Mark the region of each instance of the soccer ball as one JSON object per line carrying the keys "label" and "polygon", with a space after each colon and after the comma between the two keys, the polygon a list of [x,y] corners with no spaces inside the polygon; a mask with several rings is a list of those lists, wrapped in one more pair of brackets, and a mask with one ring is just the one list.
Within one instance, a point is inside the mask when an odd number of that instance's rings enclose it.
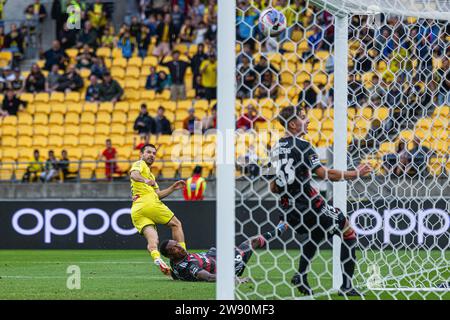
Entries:
{"label": "soccer ball", "polygon": [[259,28],[262,33],[266,36],[275,37],[281,34],[286,28],[286,19],[283,13],[273,8],[268,8],[261,13],[259,19]]}

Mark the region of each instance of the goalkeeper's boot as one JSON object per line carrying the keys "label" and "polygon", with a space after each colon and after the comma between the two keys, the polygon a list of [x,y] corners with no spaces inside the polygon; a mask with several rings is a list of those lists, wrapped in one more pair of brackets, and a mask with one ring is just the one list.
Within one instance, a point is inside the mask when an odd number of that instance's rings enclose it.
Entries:
{"label": "goalkeeper's boot", "polygon": [[159,268],[161,272],[167,276],[171,276],[171,270],[169,266],[161,259],[155,259],[154,262]]}
{"label": "goalkeeper's boot", "polygon": [[338,294],[339,296],[356,297],[363,297],[364,295],[356,290],[356,289],[349,287],[351,288],[347,288],[341,287],[339,291],[338,290]]}
{"label": "goalkeeper's boot", "polygon": [[291,281],[292,284],[298,289],[301,294],[309,296],[309,295],[313,295],[313,291],[310,286],[307,280],[306,275],[301,275],[297,273],[297,274],[294,275]]}

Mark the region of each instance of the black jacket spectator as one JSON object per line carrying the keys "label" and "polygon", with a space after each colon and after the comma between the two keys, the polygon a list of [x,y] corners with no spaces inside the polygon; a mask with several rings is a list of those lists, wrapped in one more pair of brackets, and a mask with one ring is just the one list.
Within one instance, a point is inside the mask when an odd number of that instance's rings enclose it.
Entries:
{"label": "black jacket spectator", "polygon": [[197,53],[192,57],[191,62],[191,67],[194,78],[194,80],[197,75],[200,75],[200,66],[203,61],[203,60],[207,59],[207,55],[204,52],[204,45],[199,43]]}
{"label": "black jacket spectator", "polygon": [[164,108],[159,106],[158,110],[157,115],[155,118],[155,133],[158,134],[165,134],[169,135],[173,133],[172,132],[171,125],[169,121],[164,115]]}
{"label": "black jacket spectator", "polygon": [[[161,22],[157,27],[156,31],[157,37],[156,45],[160,44],[162,40],[164,32],[164,28],[167,23]],[[174,26],[172,22],[171,21],[168,25],[169,30],[168,28],[169,41],[170,47],[172,47],[172,43],[176,40],[176,35]]]}
{"label": "black jacket spectator", "polygon": [[164,66],[168,68],[170,72],[172,84],[177,85],[182,85],[184,84],[184,80],[187,68],[190,67],[190,62],[179,60],[179,55],[181,54],[177,51],[173,51],[173,60],[166,63],[161,62],[164,58],[163,56],[160,63],[160,65]]}
{"label": "black jacket spectator", "polygon": [[56,90],[59,91],[64,92],[67,90],[73,91],[77,91],[81,89],[83,87],[84,83],[83,79],[82,78],[78,73],[75,68],[75,67],[72,66],[67,73],[64,74],[58,81],[58,86]]}
{"label": "black jacket spectator", "polygon": [[144,104],[141,108],[141,112],[137,118],[136,119],[134,125],[134,130],[138,131],[139,136],[140,135],[148,135],[151,133],[155,133],[155,122],[153,118],[148,114],[147,109]]}
{"label": "black jacket spectator", "polygon": [[104,77],[104,81],[100,87],[99,95],[100,97],[100,101],[108,101],[117,102],[123,94],[124,91],[117,81],[112,79],[110,74],[106,73]]}
{"label": "black jacket spectator", "polygon": [[305,81],[303,85],[303,90],[300,91],[298,100],[303,106],[303,104],[308,108],[314,108],[316,105],[317,99],[317,95],[316,91],[312,88],[310,81]]}
{"label": "black jacket spectator", "polygon": [[97,81],[97,77],[95,75],[91,75],[90,80],[90,84],[87,89],[86,92],[85,100],[88,101],[92,102],[99,101],[100,99],[100,86]]}
{"label": "black jacket spectator", "polygon": [[41,71],[40,70],[39,66],[35,65],[33,65],[31,71],[31,72],[28,76],[25,82],[25,91],[30,93],[34,93],[41,92],[45,91],[45,87],[46,81],[45,77]]}
{"label": "black jacket spectator", "polygon": [[91,23],[88,21],[86,21],[84,29],[79,33],[78,40],[78,47],[83,47],[81,46],[87,45],[92,48],[96,49],[98,46],[98,35],[95,29],[93,29]]}
{"label": "black jacket spectator", "polygon": [[77,42],[77,34],[76,30],[74,30],[68,29],[67,24],[65,24],[63,30],[59,31],[58,36],[58,40],[60,41],[62,49],[65,50],[72,47],[76,46]]}
{"label": "black jacket spectator", "polygon": [[12,90],[9,90],[7,94],[5,96],[2,105],[2,113],[0,110],[0,114],[7,112],[8,115],[12,115],[16,116],[21,106],[26,108],[26,102],[23,101],[18,98],[17,97]]}
{"label": "black jacket spectator", "polygon": [[65,70],[65,63],[68,59],[68,57],[65,52],[61,47],[59,41],[55,40],[52,45],[52,48],[48,50],[44,53],[45,64],[44,69],[48,71],[50,71],[53,65],[57,64],[61,68],[59,69]]}
{"label": "black jacket spectator", "polygon": [[5,47],[8,48],[17,48],[20,54],[24,54],[24,37],[20,30],[17,28],[16,24],[12,24],[10,33],[7,34],[5,38]]}

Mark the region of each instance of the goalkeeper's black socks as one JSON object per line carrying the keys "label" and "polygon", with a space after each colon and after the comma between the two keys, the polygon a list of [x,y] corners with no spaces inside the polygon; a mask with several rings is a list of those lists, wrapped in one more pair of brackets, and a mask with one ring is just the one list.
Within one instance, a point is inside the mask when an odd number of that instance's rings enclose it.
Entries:
{"label": "goalkeeper's black socks", "polygon": [[343,282],[341,289],[345,291],[346,290],[350,290],[352,287],[352,280],[355,268],[356,260],[356,239],[343,239],[341,246],[341,255],[340,257],[342,270]]}

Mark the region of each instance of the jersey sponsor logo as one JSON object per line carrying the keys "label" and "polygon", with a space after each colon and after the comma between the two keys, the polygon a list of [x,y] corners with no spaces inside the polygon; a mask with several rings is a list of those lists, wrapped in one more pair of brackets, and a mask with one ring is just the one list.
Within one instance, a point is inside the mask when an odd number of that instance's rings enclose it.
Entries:
{"label": "jersey sponsor logo", "polygon": [[318,166],[316,165],[320,165],[320,160],[317,154],[313,154],[309,156],[310,160],[310,161],[313,167]]}

